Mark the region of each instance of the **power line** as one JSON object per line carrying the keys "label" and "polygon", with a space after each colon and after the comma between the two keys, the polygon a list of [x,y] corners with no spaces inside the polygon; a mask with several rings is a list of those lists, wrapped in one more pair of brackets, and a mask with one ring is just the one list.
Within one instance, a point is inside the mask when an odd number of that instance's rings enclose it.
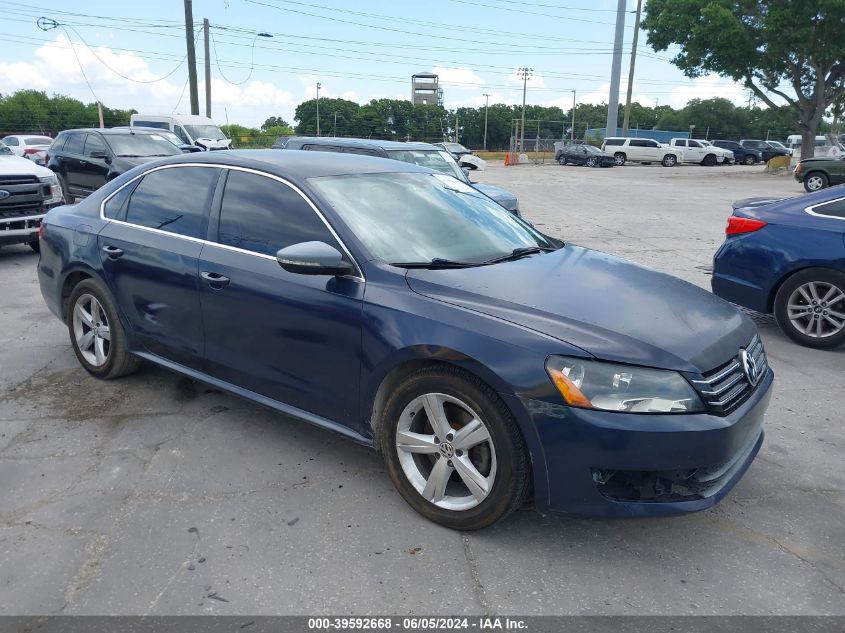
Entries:
{"label": "power line", "polygon": [[[502,6],[488,5],[471,0],[450,0],[448,1],[472,6],[497,10],[506,11],[543,17],[563,20],[604,25],[614,25],[615,23],[587,19],[585,18],[576,18],[569,16],[554,15],[550,14],[531,11]],[[617,10],[612,10],[615,14]]]}

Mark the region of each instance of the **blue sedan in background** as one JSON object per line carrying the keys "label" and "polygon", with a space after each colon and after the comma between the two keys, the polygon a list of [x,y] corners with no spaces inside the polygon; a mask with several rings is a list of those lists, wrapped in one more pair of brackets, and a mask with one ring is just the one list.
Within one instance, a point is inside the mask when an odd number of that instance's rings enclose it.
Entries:
{"label": "blue sedan in background", "polygon": [[773,313],[782,331],[801,345],[823,349],[835,348],[845,344],[845,185],[783,200],[751,199],[735,203],[733,213],[728,220],[725,241],[715,255],[712,285],[714,293],[731,302],[762,313]]}
{"label": "blue sedan in background", "polygon": [[150,163],[123,174],[79,203],[49,212],[42,225],[39,281],[47,306],[66,323],[77,361],[92,375],[107,380],[131,373],[143,359],[338,433],[381,452],[394,485],[406,501],[423,516],[454,529],[484,528],[515,510],[532,494],[539,510],[627,517],[691,512],[715,505],[741,478],[761,446],[773,375],[754,323],[728,303],[684,281],[605,254],[548,238],[461,180],[410,163],[344,153],[260,150],[199,153]]}

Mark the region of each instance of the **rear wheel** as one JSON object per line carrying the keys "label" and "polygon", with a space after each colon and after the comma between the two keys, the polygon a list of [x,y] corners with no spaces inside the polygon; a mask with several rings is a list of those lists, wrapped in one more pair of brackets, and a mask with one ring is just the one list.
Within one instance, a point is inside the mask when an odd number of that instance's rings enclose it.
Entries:
{"label": "rear wheel", "polygon": [[60,186],[65,204],[73,204],[74,201],[70,194],[68,184],[65,176],[61,174],[57,174],[57,178]]}
{"label": "rear wheel", "polygon": [[133,372],[140,366],[140,360],[129,353],[125,335],[109,293],[101,283],[89,278],[77,284],[70,295],[66,319],[73,349],[80,363],[86,371],[98,378],[109,379],[117,378]]}
{"label": "rear wheel", "polygon": [[495,392],[477,378],[454,367],[428,367],[411,374],[394,391],[387,403],[379,421],[380,446],[390,477],[402,497],[421,515],[444,526],[461,530],[473,530],[488,526],[510,514],[524,502],[530,482],[529,462],[524,442],[510,412]]}
{"label": "rear wheel", "polygon": [[29,247],[34,251],[37,253],[40,252],[40,243],[38,239],[28,242]]}
{"label": "rear wheel", "polygon": [[662,164],[665,167],[672,167],[676,165],[677,161],[677,157],[672,154],[668,154],[663,157]]}
{"label": "rear wheel", "polygon": [[626,154],[622,152],[618,152],[614,154],[615,164],[618,166],[623,166],[625,163],[627,159]]}
{"label": "rear wheel", "polygon": [[807,192],[814,192],[829,186],[829,179],[823,172],[811,172],[804,177],[804,187]]}
{"label": "rear wheel", "polygon": [[800,271],[785,281],[778,291],[775,300],[775,317],[782,331],[798,343],[810,347],[822,349],[834,348],[845,344],[845,274],[833,270],[821,268],[811,268]]}

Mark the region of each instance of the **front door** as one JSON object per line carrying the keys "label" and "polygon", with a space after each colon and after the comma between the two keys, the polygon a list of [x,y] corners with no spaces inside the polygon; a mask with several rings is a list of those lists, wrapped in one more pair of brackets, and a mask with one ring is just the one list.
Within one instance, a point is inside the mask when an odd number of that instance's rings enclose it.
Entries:
{"label": "front door", "polygon": [[344,252],[337,239],[303,195],[277,178],[231,168],[228,173],[216,228],[213,221],[210,239],[218,245],[206,245],[200,259],[200,290],[206,345],[206,372],[217,378],[281,402],[354,428],[358,425],[358,390],[360,367],[361,325],[364,283],[360,277],[315,276],[290,273],[280,267],[274,255],[280,249],[299,242],[323,241]]}
{"label": "front door", "polygon": [[102,137],[96,133],[88,133],[85,141],[78,179],[79,184],[86,193],[90,193],[103,186],[106,182],[109,171],[109,151]]}
{"label": "front door", "polygon": [[207,232],[208,216],[220,172],[217,168],[181,165],[148,172],[137,185],[132,182],[106,202],[105,216],[113,220],[98,234],[99,248],[107,283],[124,312],[123,317],[141,350],[194,369],[202,368],[203,348],[203,332],[198,287],[198,262]]}

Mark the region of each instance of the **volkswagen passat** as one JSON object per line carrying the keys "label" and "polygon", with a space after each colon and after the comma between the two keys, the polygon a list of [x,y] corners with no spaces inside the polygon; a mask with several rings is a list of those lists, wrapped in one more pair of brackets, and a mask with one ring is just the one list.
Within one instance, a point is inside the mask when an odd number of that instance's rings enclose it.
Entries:
{"label": "volkswagen passat", "polygon": [[461,181],[411,164],[371,157],[315,152],[266,150],[184,155],[141,166],[115,179],[77,205],[51,211],[44,221],[38,275],[48,307],[67,324],[73,349],[83,369],[100,378],[118,378],[149,361],[333,431],[380,450],[397,491],[423,516],[456,529],[482,528],[507,515],[532,495],[538,509],[608,516],[679,514],[715,505],[743,475],[763,441],[762,422],[773,378],[754,324],[725,301],[680,280],[609,255],[549,239]]}

